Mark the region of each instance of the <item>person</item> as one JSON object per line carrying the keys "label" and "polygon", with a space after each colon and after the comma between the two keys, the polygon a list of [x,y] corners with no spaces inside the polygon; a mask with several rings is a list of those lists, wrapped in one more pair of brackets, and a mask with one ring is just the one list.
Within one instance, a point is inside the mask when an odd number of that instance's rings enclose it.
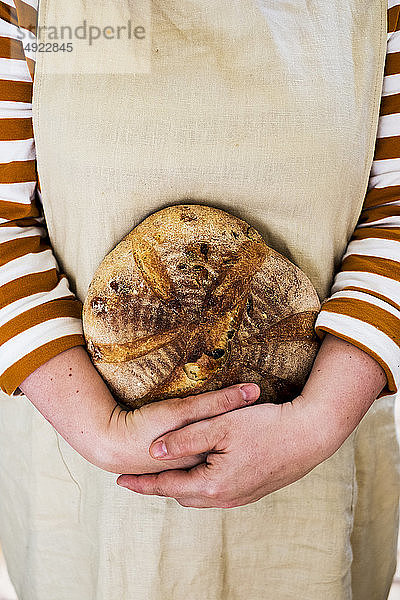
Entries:
{"label": "person", "polygon": [[[36,1],[1,2],[1,83],[2,137],[1,262],[0,439],[0,536],[12,581],[21,600],[104,598],[223,600],[272,598],[385,599],[394,573],[398,514],[399,460],[392,410],[400,373],[399,324],[399,231],[400,2],[375,0],[366,8],[362,0],[314,2],[311,8],[286,3],[278,8],[266,2],[210,3],[153,3],[154,68],[144,75],[84,74],[82,55],[71,53],[72,74],[50,72],[50,56],[26,50],[17,32],[36,29]],[[289,404],[251,406],[259,392],[253,384],[247,399],[238,391],[242,384],[212,393],[158,402],[129,413],[118,406],[86,353],[81,318],[82,301],[96,266],[114,244],[147,214],[187,196],[233,211],[255,225],[271,245],[294,260],[310,276],[323,302],[315,327],[322,345],[301,396]],[[86,3],[41,2],[40,22],[64,25],[72,9],[86,18],[91,9]],[[116,17],[116,7],[96,3],[96,13]],[[156,441],[165,443],[167,458],[155,457]],[[388,41],[382,45],[386,12]],[[384,49],[387,53],[382,91]]]}

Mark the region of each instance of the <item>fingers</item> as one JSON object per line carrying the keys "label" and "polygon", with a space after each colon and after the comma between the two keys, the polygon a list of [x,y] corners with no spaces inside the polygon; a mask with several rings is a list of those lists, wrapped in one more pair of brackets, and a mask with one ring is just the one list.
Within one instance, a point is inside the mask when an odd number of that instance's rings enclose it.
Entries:
{"label": "fingers", "polygon": [[[232,508],[244,505],[255,501],[251,496],[230,500],[219,497],[218,491],[215,491],[211,485],[206,486],[202,494],[190,495],[189,491],[185,491],[182,495],[178,495],[181,485],[178,478],[174,477],[170,477],[168,482],[166,478],[154,477],[153,479],[142,480],[148,475],[121,475],[117,480],[117,484],[132,491],[146,495],[156,495],[174,498],[181,506],[189,508]],[[178,471],[167,471],[160,474],[167,473],[172,475],[184,472]],[[182,485],[186,487],[186,483],[190,480],[187,478],[182,478]],[[191,487],[196,487],[196,479],[191,479]]]}
{"label": "fingers", "polygon": [[130,490],[139,493],[147,495],[156,495],[182,498],[196,496],[206,496],[209,491],[209,486],[207,482],[207,473],[208,467],[206,463],[202,463],[188,471],[182,470],[173,470],[165,471],[155,474],[131,475],[120,475],[117,479],[117,484]]}
{"label": "fingers", "polygon": [[187,425],[194,422],[221,414],[250,404],[258,398],[260,393],[260,389],[258,385],[254,383],[242,383],[217,390],[188,396],[184,398],[176,398],[153,403],[147,405],[142,409],[149,412],[153,410],[157,411],[157,418],[162,420],[167,428],[174,429]]}
{"label": "fingers", "polygon": [[[202,498],[191,497],[185,498],[180,498],[178,497],[174,499],[182,506],[189,508],[232,508],[242,505],[232,502],[226,502],[215,500],[209,500]],[[243,502],[244,504],[248,502]]]}
{"label": "fingers", "polygon": [[180,429],[165,434],[153,442],[150,446],[149,450],[153,458],[173,459],[185,457],[212,451],[221,441],[224,437],[226,432],[224,427],[224,423],[217,419],[206,419],[194,423]]}
{"label": "fingers", "polygon": [[156,474],[134,475],[120,475],[117,479],[117,484],[130,490],[145,495],[155,495],[175,498],[179,504],[185,507],[202,508],[231,508],[248,502],[247,500],[231,499],[226,498],[226,492],[221,484],[215,481],[215,473],[213,479],[211,466],[204,463],[193,468],[189,471],[179,470],[164,471]]}

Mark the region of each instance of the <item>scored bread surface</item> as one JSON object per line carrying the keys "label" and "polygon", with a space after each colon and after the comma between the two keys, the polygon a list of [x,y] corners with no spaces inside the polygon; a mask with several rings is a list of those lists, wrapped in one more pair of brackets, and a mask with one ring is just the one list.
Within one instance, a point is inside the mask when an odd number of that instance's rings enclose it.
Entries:
{"label": "scored bread surface", "polygon": [[93,276],[83,306],[83,328],[88,351],[95,366],[120,404],[133,408],[162,399],[180,397],[218,389],[240,382],[256,382],[262,391],[257,402],[286,402],[299,394],[311,369],[319,344],[314,332],[314,324],[320,305],[317,293],[308,277],[294,264],[267,245],[260,234],[246,222],[222,210],[199,204],[180,204],[166,207],[150,215],[125,236],[103,260]]}

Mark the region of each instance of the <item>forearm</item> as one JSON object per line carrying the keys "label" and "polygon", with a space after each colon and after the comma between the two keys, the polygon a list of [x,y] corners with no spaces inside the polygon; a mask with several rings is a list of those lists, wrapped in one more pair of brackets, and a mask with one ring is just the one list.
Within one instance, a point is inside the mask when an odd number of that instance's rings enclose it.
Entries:
{"label": "forearm", "polygon": [[103,436],[109,425],[111,419],[117,418],[120,409],[104,381],[93,365],[87,352],[83,346],[76,346],[58,354],[30,374],[19,386],[23,392],[52,426],[61,433],[62,437],[73,447],[79,447],[79,452],[90,461],[96,459],[99,435]]}
{"label": "forearm", "polygon": [[[42,414],[74,449],[90,462],[103,469],[115,473],[148,473],[161,471],[160,462],[149,454],[149,445],[158,437],[166,432],[183,427],[189,423],[199,421],[246,406],[258,397],[259,389],[256,385],[252,400],[242,395],[239,384],[213,392],[208,392],[183,398],[174,398],[148,404],[138,409],[127,411],[118,405],[102,378],[91,362],[89,355],[82,346],[77,346],[59,354],[44,364],[23,381],[20,387],[27,396]],[[203,462],[205,456],[199,455],[171,461],[165,469],[189,469]]]}
{"label": "forearm", "polygon": [[376,360],[364,351],[342,339],[330,334],[326,334],[313,365],[312,370],[300,397],[297,402],[302,404],[307,414],[306,418],[310,420],[318,430],[321,442],[321,451],[328,457],[339,447],[355,428],[383,389],[387,381],[385,372]]}

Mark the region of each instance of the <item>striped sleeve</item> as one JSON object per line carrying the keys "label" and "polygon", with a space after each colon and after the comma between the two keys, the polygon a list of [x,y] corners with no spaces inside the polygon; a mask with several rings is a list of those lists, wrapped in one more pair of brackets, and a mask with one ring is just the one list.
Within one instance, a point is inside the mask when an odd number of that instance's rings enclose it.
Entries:
{"label": "striped sleeve", "polygon": [[387,51],[375,153],[363,207],[358,223],[343,257],[341,267],[334,280],[330,297],[323,303],[315,325],[317,335],[322,339],[326,331],[347,340],[368,353],[380,363],[387,376],[387,384],[380,395],[396,393],[400,386],[400,0],[389,0]]}
{"label": "striped sleeve", "polygon": [[85,344],[81,320],[82,302],[71,292],[66,274],[61,273],[49,241],[37,177],[35,149],[32,122],[32,91],[34,72],[34,55],[23,50],[21,30],[27,36],[27,30],[35,34],[37,17],[37,0],[10,0],[0,3],[0,389],[10,396],[22,395],[19,385],[25,378],[55,355],[74,346]]}

